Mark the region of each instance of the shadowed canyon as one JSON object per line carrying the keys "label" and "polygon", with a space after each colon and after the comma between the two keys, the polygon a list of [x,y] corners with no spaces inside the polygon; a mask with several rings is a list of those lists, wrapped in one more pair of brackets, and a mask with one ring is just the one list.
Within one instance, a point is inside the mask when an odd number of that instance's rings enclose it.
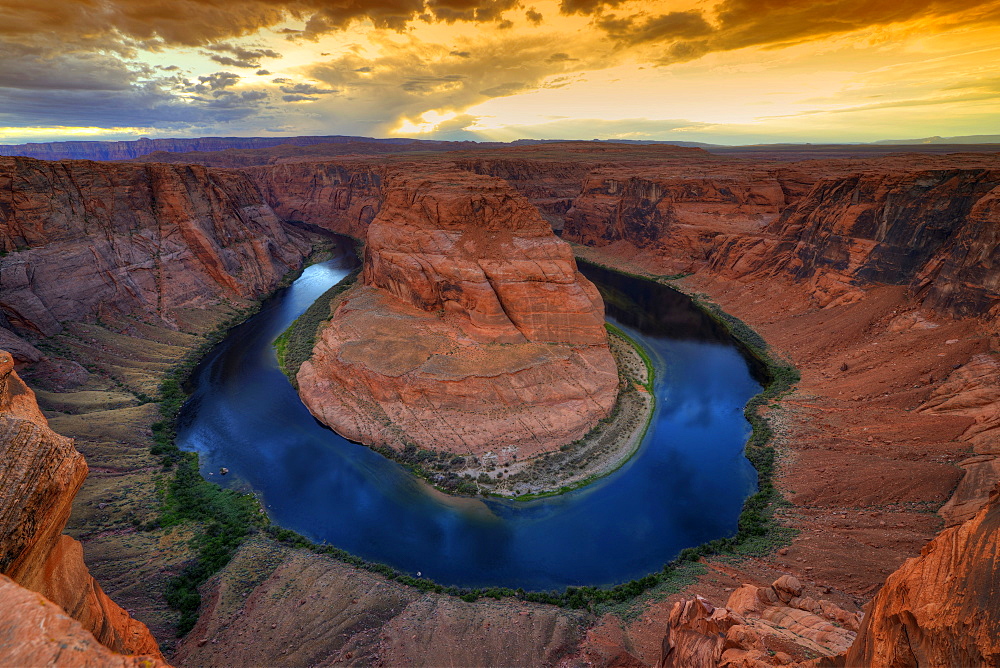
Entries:
{"label": "shadowed canyon", "polygon": [[[46,158],[0,156],[0,485],[0,664],[224,666],[228,665],[891,666],[1000,665],[997,562],[1000,465],[1000,156],[989,150],[923,153],[910,146],[890,153],[802,146],[739,153],[672,146],[579,142],[502,145],[386,143],[356,138],[317,142],[294,145],[171,142],[139,147],[39,145]],[[748,404],[748,458],[758,472],[735,531],[667,558],[664,571],[599,593],[583,584],[545,597],[521,590],[458,590],[372,564],[269,523],[265,506],[227,470],[199,471],[196,457],[176,447],[177,421],[199,359],[312,263],[350,255],[356,247],[361,260],[354,283],[333,288],[304,313],[309,335],[300,341],[293,380],[307,410],[338,433],[414,466],[426,460],[463,473],[472,457],[508,467],[518,460],[553,458],[631,406],[642,416],[643,364],[625,373],[628,346],[604,325],[606,309],[621,308],[683,330],[682,318],[659,302],[638,304],[580,273],[585,265],[671,288],[698,307],[752,363],[768,389]],[[657,492],[676,504],[708,505],[701,487],[666,486]]]}

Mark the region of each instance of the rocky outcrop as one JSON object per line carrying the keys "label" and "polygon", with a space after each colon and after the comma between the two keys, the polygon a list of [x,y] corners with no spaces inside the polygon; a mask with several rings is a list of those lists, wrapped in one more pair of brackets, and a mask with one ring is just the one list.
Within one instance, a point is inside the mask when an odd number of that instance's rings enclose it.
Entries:
{"label": "rocky outcrop", "polygon": [[803,588],[796,578],[785,575],[766,588],[744,585],[732,593],[725,607],[717,608],[700,596],[675,603],[670,613],[659,663],[660,668],[683,668],[748,667],[782,665],[805,660],[812,656],[831,656],[845,651],[850,645],[858,628],[859,618],[824,599],[817,600],[803,595]]}
{"label": "rocky outcrop", "polygon": [[819,304],[825,306],[859,300],[863,286],[874,283],[906,285],[928,305],[956,316],[984,315],[1000,301],[1000,255],[998,251],[1000,211],[1000,170],[949,170],[894,172],[864,172],[819,181],[804,199],[789,208],[759,236],[723,235],[716,240],[711,253],[711,269],[722,275],[753,279],[781,276],[806,283]]}
{"label": "rocky outcrop", "polygon": [[444,172],[418,177],[399,172],[386,176],[384,207],[368,229],[363,283],[334,304],[333,320],[321,331],[312,359],[298,371],[300,393],[314,415],[347,437],[369,444],[400,447],[407,441],[424,448],[481,455],[490,453],[502,460],[535,456],[580,437],[609,412],[616,397],[618,377],[603,325],[603,303],[593,285],[578,273],[570,248],[558,239],[530,204],[500,180],[458,172]]}
{"label": "rocky outcrop", "polygon": [[64,610],[39,594],[19,586],[6,576],[0,574],[0,600],[4,601],[0,609],[0,664],[7,666],[64,666],[71,668],[78,666],[109,668],[156,668],[166,665],[158,655],[124,656],[113,652],[95,640],[94,636],[75,619],[66,614]]}
{"label": "rocky outcrop", "polygon": [[84,564],[81,544],[62,533],[70,514],[73,499],[87,475],[87,465],[70,440],[52,432],[38,407],[34,395],[13,370],[13,359],[9,353],[0,350],[0,461],[4,462],[0,469],[0,572],[24,587],[40,594],[59,605],[104,645],[117,652],[160,656],[157,644],[143,624],[134,619],[105,595]]}
{"label": "rocky outcrop", "polygon": [[847,666],[893,667],[928,666],[1000,666],[1000,571],[996,568],[1000,551],[1000,490],[994,490],[987,505],[974,517],[960,526],[947,529],[924,547],[919,557],[912,558],[888,578],[885,585],[868,607],[856,641],[846,656]]}
{"label": "rocky outcrop", "polygon": [[82,320],[100,315],[124,314],[170,322],[175,309],[203,305],[222,298],[255,298],[275,286],[289,269],[298,265],[310,246],[302,239],[288,234],[249,178],[239,173],[192,166],[101,164],[86,162],[49,163],[25,158],[4,158],[0,160],[0,248],[7,254],[0,258],[0,324],[27,336],[49,336],[61,331],[61,322]]}
{"label": "rocky outcrop", "polygon": [[972,518],[986,503],[993,489],[1000,480],[1000,362],[996,354],[983,353],[975,356],[968,362],[952,372],[945,381],[933,391],[930,398],[919,408],[919,412],[934,415],[955,415],[969,417],[974,421],[959,438],[973,446],[973,455],[957,464],[966,472],[950,499],[938,512],[949,527],[958,525]]}

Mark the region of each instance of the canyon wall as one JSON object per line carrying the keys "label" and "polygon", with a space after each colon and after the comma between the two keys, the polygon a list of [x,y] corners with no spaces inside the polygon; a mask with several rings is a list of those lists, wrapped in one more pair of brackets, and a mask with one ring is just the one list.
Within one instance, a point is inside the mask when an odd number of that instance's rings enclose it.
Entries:
{"label": "canyon wall", "polygon": [[892,666],[1000,666],[1000,572],[997,567],[1000,550],[1000,488],[993,491],[986,505],[971,519],[959,526],[946,529],[922,549],[920,556],[910,559],[886,581],[885,585],[869,605],[857,639],[846,655],[846,665],[885,668]]}
{"label": "canyon wall", "polygon": [[345,161],[339,162],[293,163],[248,169],[246,173],[258,186],[264,199],[281,220],[295,224],[309,225],[363,240],[368,226],[380,210],[382,201],[381,185],[383,168],[361,161]]}
{"label": "canyon wall", "polygon": [[878,173],[864,172],[819,181],[805,197],[783,211],[780,217],[757,235],[733,234],[719,235],[711,251],[710,270],[749,281],[779,276],[806,283],[821,307],[859,299],[866,284],[905,285],[930,307],[959,317],[985,315],[1000,299],[1000,231],[1000,170],[975,169]]}
{"label": "canyon wall", "polygon": [[[0,572],[21,586],[38,593],[57,604],[103,644],[115,652],[150,655],[161,659],[157,645],[146,627],[109,599],[84,565],[80,543],[62,533],[70,514],[73,499],[87,475],[87,465],[70,440],[52,432],[38,407],[33,393],[13,370],[14,360],[7,351],[0,351],[0,460],[3,464],[0,468]],[[26,633],[20,641],[29,641]]]}
{"label": "canyon wall", "polygon": [[368,229],[362,283],[333,304],[333,319],[321,332],[312,358],[298,371],[300,393],[314,415],[350,439],[398,448],[409,442],[421,448],[494,456],[502,460],[535,456],[582,436],[612,409],[617,391],[618,375],[603,325],[603,303],[594,286],[579,274],[569,246],[557,239],[535,209],[501,180],[452,170],[417,176],[402,170],[384,176],[384,206]]}
{"label": "canyon wall", "polygon": [[127,315],[169,324],[178,308],[199,307],[222,299],[253,299],[273,288],[290,269],[298,265],[311,246],[303,238],[282,225],[250,179],[243,174],[195,166],[104,164],[88,162],[45,162],[24,158],[0,158],[0,283],[0,327],[28,337],[46,337],[60,332],[63,323],[107,315]]}

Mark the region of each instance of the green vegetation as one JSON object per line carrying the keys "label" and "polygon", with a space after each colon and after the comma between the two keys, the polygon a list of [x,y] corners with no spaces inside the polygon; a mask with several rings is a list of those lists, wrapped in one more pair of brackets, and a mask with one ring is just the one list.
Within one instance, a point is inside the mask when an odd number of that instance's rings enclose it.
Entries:
{"label": "green vegetation", "polygon": [[360,267],[350,273],[346,278],[323,294],[281,334],[275,339],[274,344],[279,366],[297,388],[296,376],[301,365],[311,356],[319,327],[331,317],[330,304],[336,297],[352,287],[361,271]]}
{"label": "green vegetation", "polygon": [[[156,525],[166,528],[193,521],[199,528],[193,541],[198,557],[171,582],[166,595],[169,604],[181,612],[180,634],[188,632],[196,621],[200,598],[197,587],[227,564],[241,543],[259,530],[282,544],[309,549],[417,589],[460,597],[466,601],[508,597],[600,613],[609,610],[633,609],[645,597],[659,597],[678,590],[690,583],[702,567],[692,563],[708,555],[760,555],[787,541],[791,530],[781,527],[774,518],[774,508],[784,502],[772,482],[776,461],[772,427],[757,409],[789,392],[800,377],[795,368],[774,358],[762,337],[745,324],[713,305],[695,301],[720,323],[765,368],[765,389],[749,401],[744,412],[753,429],[745,453],[758,472],[758,491],[745,502],[736,535],[684,550],[658,572],[612,587],[568,587],[564,591],[535,592],[499,587],[469,589],[441,585],[425,578],[416,578],[381,563],[372,563],[333,546],[315,544],[293,531],[270,525],[254,497],[221,488],[204,480],[199,473],[197,454],[183,452],[175,445],[175,419],[186,396],[182,386],[200,359],[233,327],[260,309],[258,305],[238,312],[206,336],[205,342],[176,367],[161,384],[159,401],[162,420],[153,425],[155,444],[152,451],[174,475],[162,489],[163,505]],[[411,445],[399,453],[383,447],[375,449],[409,466],[412,471],[448,491],[473,494],[480,490],[475,479],[458,476],[452,469],[460,470],[467,462],[459,455],[420,450]],[[329,315],[329,302],[348,287],[347,279],[317,300],[275,343],[284,372],[293,377],[312,349],[317,328]],[[647,353],[618,328],[608,325],[609,331],[630,341],[643,357],[652,387],[654,369]],[[651,277],[635,276],[643,280],[660,281]]]}
{"label": "green vegetation", "polygon": [[207,334],[202,344],[171,370],[161,384],[159,394],[159,408],[162,419],[152,425],[154,444],[150,451],[159,457],[164,469],[174,472],[160,491],[161,501],[160,516],[146,529],[167,528],[194,521],[198,526],[193,542],[196,554],[195,560],[169,582],[165,597],[169,605],[180,612],[178,635],[185,635],[195,624],[200,603],[199,586],[227,563],[245,538],[258,526],[262,526],[268,522],[255,497],[224,489],[205,480],[200,474],[197,454],[180,450],[176,444],[176,418],[187,396],[183,385],[202,357],[223,338],[230,329],[260,310],[259,304],[235,312],[232,316]]}
{"label": "green vegetation", "polygon": [[528,591],[503,587],[468,588],[442,585],[426,578],[413,577],[382,563],[370,562],[333,546],[316,544],[296,532],[274,526],[268,526],[264,530],[271,538],[291,547],[310,550],[318,554],[326,555],[353,566],[383,576],[390,580],[428,592],[450,595],[471,602],[486,598],[497,599],[508,598],[575,609],[585,609],[600,613],[606,606],[632,602],[639,595],[655,590],[659,593],[672,593],[693,582],[693,575],[700,570],[678,559],[664,566],[661,571],[610,588],[592,587],[568,587],[562,591]]}
{"label": "green vegetation", "polygon": [[[176,419],[188,395],[183,386],[202,358],[216,345],[224,339],[230,330],[258,312],[269,295],[246,308],[234,310],[227,319],[205,334],[201,344],[168,372],[159,389],[159,408],[161,419],[152,425],[154,443],[150,452],[159,457],[164,470],[173,473],[159,491],[161,498],[160,515],[145,529],[168,528],[190,522],[195,524],[196,530],[192,543],[197,557],[167,584],[166,599],[169,605],[180,612],[178,635],[185,635],[195,624],[200,601],[198,587],[212,575],[226,565],[242,542],[259,528],[268,525],[267,517],[255,496],[224,489],[207,481],[199,473],[198,454],[182,451],[176,444]],[[288,287],[301,271],[289,273],[274,290]],[[328,249],[323,248],[312,256],[311,260]],[[139,400],[152,400],[144,394]]]}
{"label": "green vegetation", "polygon": [[641,357],[646,367],[647,380],[644,384],[647,390],[652,391],[655,378],[655,372],[652,360],[643,346],[618,327],[610,323],[605,323],[605,328],[609,333],[622,339],[629,343]]}

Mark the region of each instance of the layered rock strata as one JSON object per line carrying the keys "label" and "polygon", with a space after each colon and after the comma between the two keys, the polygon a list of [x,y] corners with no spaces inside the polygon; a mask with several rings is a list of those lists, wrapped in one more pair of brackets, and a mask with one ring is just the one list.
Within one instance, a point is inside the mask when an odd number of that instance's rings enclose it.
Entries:
{"label": "layered rock strata", "polygon": [[180,308],[203,306],[216,300],[257,297],[271,288],[309,251],[309,243],[288,233],[247,175],[197,166],[105,164],[80,161],[53,163],[24,158],[0,158],[0,247],[6,254],[0,258],[0,326],[23,336],[50,336],[62,330],[62,323],[117,313],[171,323],[173,312]]}
{"label": "layered rock strata", "polygon": [[805,282],[820,306],[859,300],[866,284],[904,285],[933,308],[957,316],[986,315],[1000,300],[1000,171],[983,169],[945,170],[880,173],[863,172],[819,181],[803,199],[784,210],[779,218],[757,235],[724,234],[715,239],[710,261],[711,269],[719,274],[754,280],[777,276]]}
{"label": "layered rock strata", "polygon": [[0,600],[4,601],[0,609],[0,664],[7,666],[57,666],[71,668],[77,666],[108,668],[157,668],[167,665],[156,655],[127,656],[115,653],[95,640],[94,636],[61,608],[37,593],[21,587],[4,575],[0,575]]}
{"label": "layered rock strata", "polygon": [[676,602],[670,613],[659,663],[660,668],[684,668],[749,667],[779,665],[805,660],[810,656],[834,655],[845,651],[851,645],[859,626],[859,615],[847,612],[825,599],[817,600],[803,594],[803,588],[796,578],[785,575],[766,588],[744,585],[732,593],[725,607],[717,608],[700,596]]}
{"label": "layered rock strata", "polygon": [[160,655],[157,644],[145,626],[109,599],[84,565],[80,543],[62,533],[70,514],[73,499],[87,475],[87,465],[70,440],[52,432],[38,407],[34,395],[13,369],[13,357],[5,351],[0,351],[0,460],[3,464],[0,468],[0,572],[22,586],[40,594],[57,604],[76,620],[102,644],[118,653]]}
{"label": "layered rock strata", "polygon": [[490,453],[500,459],[533,457],[582,436],[613,408],[619,379],[603,325],[603,303],[595,287],[578,272],[569,246],[557,239],[535,209],[501,180],[458,172],[443,172],[426,177],[396,173],[386,176],[384,205],[368,229],[363,282],[334,304],[333,320],[321,330],[312,358],[298,372],[300,393],[314,415],[350,439],[398,448],[409,442],[421,448],[479,455]]}

